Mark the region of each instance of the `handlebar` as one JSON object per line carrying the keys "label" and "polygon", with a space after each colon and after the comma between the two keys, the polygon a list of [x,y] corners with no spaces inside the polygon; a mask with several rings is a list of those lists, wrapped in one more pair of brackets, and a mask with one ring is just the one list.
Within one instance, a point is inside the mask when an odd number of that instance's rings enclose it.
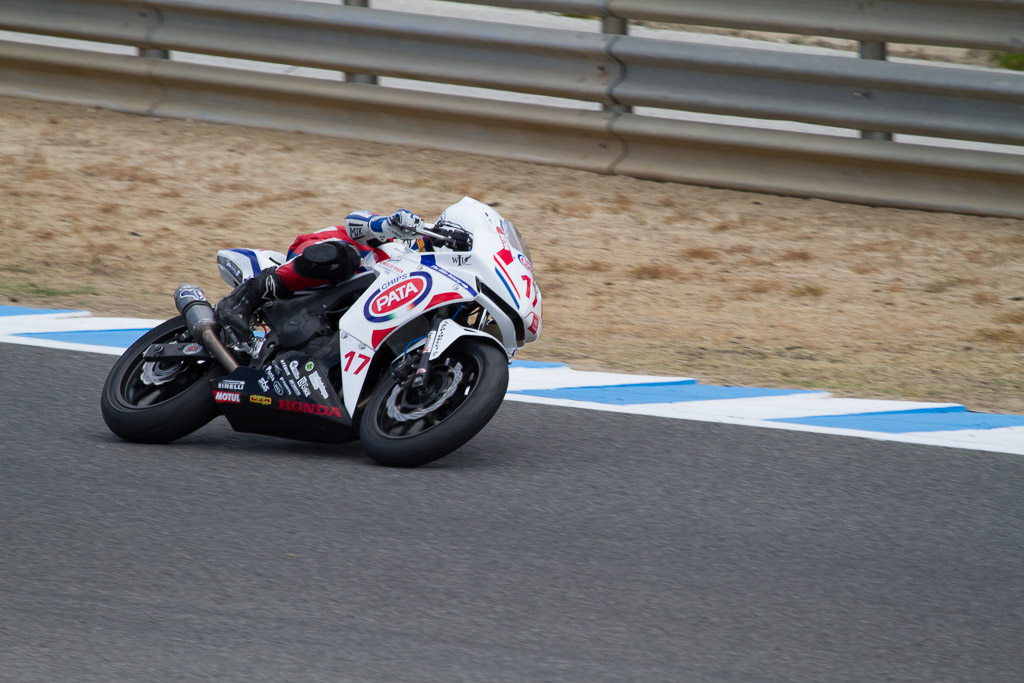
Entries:
{"label": "handlebar", "polygon": [[449,247],[456,251],[469,251],[472,247],[472,235],[468,232],[460,228],[445,227],[441,225],[425,223],[421,227],[416,230],[416,233],[430,238],[441,245]]}

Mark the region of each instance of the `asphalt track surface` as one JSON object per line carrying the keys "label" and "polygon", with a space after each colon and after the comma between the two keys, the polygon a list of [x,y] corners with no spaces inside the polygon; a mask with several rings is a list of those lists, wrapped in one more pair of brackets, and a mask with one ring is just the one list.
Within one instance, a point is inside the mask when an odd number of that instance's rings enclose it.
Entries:
{"label": "asphalt track surface", "polygon": [[357,445],[332,447],[233,433],[221,419],[172,446],[141,446],[121,442],[106,430],[98,411],[99,390],[114,357],[7,345],[0,349],[0,679],[7,681],[1020,681],[1024,664],[1024,462],[1020,456],[512,403],[469,445],[434,465],[412,471],[373,466]]}

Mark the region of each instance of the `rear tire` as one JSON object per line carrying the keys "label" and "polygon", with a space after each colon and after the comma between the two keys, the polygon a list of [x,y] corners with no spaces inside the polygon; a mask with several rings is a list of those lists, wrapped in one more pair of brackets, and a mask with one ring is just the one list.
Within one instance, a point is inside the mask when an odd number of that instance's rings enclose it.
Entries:
{"label": "rear tire", "polygon": [[456,342],[433,362],[426,390],[418,392],[398,387],[395,378],[389,375],[376,387],[360,418],[360,437],[367,453],[377,464],[396,467],[415,467],[437,460],[465,444],[487,424],[501,405],[508,386],[508,362],[506,354],[490,342],[470,337]]}
{"label": "rear tire", "polygon": [[148,332],[131,345],[112,367],[104,384],[101,399],[101,409],[104,420],[113,433],[125,440],[143,443],[166,443],[182,437],[200,428],[219,414],[209,383],[210,379],[227,374],[217,361],[185,361],[178,364],[162,364],[160,372],[170,379],[158,385],[146,385],[141,378],[145,362],[141,356],[147,347],[155,343],[179,341],[183,336],[191,339],[183,319],[179,317],[164,322]]}

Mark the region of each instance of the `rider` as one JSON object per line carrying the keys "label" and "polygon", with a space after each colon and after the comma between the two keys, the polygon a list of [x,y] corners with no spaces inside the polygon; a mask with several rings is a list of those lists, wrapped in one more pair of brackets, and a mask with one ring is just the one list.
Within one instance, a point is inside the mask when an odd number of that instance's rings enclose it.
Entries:
{"label": "rider", "polygon": [[289,249],[287,262],[275,268],[268,268],[240,284],[217,304],[215,311],[218,322],[244,337],[250,334],[253,314],[265,302],[289,297],[296,292],[330,282],[344,280],[356,272],[366,270],[378,261],[388,258],[386,253],[375,247],[389,240],[415,238],[423,222],[419,216],[402,208],[387,217],[368,211],[358,211],[346,216],[344,225],[337,225],[312,233],[297,236]]}

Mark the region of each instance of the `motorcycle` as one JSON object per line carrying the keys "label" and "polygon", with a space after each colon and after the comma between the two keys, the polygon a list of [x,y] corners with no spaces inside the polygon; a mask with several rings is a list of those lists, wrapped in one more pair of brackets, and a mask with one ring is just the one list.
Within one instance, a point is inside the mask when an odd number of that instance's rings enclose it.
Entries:
{"label": "motorcycle", "polygon": [[[434,224],[424,224],[414,242],[392,241],[378,248],[387,254],[364,273],[261,306],[250,338],[242,339],[217,323],[214,310],[199,287],[184,283],[174,294],[178,315],[141,336],[115,363],[104,384],[100,406],[105,423],[119,437],[133,442],[166,443],[191,433],[222,414],[234,430],[316,442],[343,443],[359,439],[368,455],[379,465],[413,467],[435,461],[465,444],[489,422],[505,398],[510,360],[518,349],[539,337],[543,306],[527,244],[515,227],[490,206],[467,197],[445,210]],[[286,259],[283,254],[264,249],[228,249],[218,252],[218,269],[231,287]]]}

